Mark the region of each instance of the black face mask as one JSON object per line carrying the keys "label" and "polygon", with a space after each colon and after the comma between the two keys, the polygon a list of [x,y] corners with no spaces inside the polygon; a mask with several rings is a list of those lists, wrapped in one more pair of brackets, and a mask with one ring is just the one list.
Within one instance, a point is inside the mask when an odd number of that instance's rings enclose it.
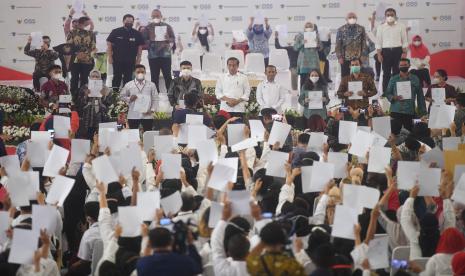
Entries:
{"label": "black face mask", "polygon": [[124,26],[125,28],[130,29],[133,27],[133,23],[125,23]]}
{"label": "black face mask", "polygon": [[409,67],[399,67],[399,70],[404,73],[407,73],[409,69]]}

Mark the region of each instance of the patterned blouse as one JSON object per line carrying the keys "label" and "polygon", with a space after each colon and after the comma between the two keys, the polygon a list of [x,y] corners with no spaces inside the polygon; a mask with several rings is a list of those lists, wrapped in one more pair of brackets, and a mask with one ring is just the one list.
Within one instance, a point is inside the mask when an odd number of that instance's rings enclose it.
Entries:
{"label": "patterned blouse", "polygon": [[349,61],[355,58],[359,58],[366,52],[365,48],[367,47],[366,40],[366,35],[364,27],[357,24],[353,25],[345,24],[338,29],[336,37],[336,46],[335,51],[338,58],[342,58],[346,61]]}
{"label": "patterned blouse", "polygon": [[[174,43],[175,39],[174,31],[171,26],[163,22],[158,24],[152,23],[148,24],[145,28],[142,34],[144,39],[147,43],[148,47],[148,59],[161,58],[171,58],[171,43]],[[169,39],[161,41],[155,41],[155,26],[166,26],[166,33]]]}
{"label": "patterned blouse", "polygon": [[59,55],[58,53],[52,50],[44,50],[38,49],[32,50],[30,49],[31,45],[30,43],[27,43],[25,47],[24,48],[24,54],[34,58],[36,62],[35,63],[34,73],[41,73],[47,75],[48,75],[48,71],[51,66],[54,65],[54,60],[58,59]]}
{"label": "patterned blouse", "polygon": [[[320,47],[312,48],[305,48],[304,37],[304,33],[298,33],[294,45],[294,50],[298,51],[297,66],[298,74],[305,74],[310,73],[311,70],[315,69],[320,71],[319,61],[318,48]],[[318,35],[317,27],[318,26],[314,25],[315,30],[317,33],[317,45],[320,45],[320,40],[319,42]]]}
{"label": "patterned blouse", "polygon": [[[292,275],[294,276],[305,275],[304,268],[298,263],[296,259],[290,257],[282,253],[267,253],[258,256],[254,255],[249,255],[246,260],[247,265],[247,269],[250,275],[262,276],[271,275]],[[264,266],[265,263],[266,269]]]}
{"label": "patterned blouse", "polygon": [[[340,99],[346,99],[347,105],[355,109],[360,108],[367,108],[369,104],[369,98],[377,94],[377,91],[375,83],[372,77],[368,74],[360,73],[357,79],[353,74],[342,78],[337,94]],[[350,100],[343,94],[348,91],[348,86],[350,81],[362,81],[363,90],[367,95],[362,98],[364,99],[358,100]],[[356,91],[350,91],[356,94]]]}
{"label": "patterned blouse", "polygon": [[97,128],[100,123],[108,121],[108,117],[107,112],[108,112],[108,108],[112,103],[111,92],[108,87],[104,86],[101,90],[106,90],[106,96],[102,96],[101,98],[93,97],[87,97],[85,92],[88,88],[86,85],[81,88],[77,102],[78,113],[79,113],[81,120],[81,124],[84,129],[93,128]]}
{"label": "patterned blouse", "polygon": [[67,43],[71,44],[74,49],[76,49],[76,58],[74,62],[79,63],[88,64],[92,64],[94,61],[92,56],[92,52],[96,50],[96,39],[94,33],[91,31],[78,29],[74,29],[68,34],[67,39]]}

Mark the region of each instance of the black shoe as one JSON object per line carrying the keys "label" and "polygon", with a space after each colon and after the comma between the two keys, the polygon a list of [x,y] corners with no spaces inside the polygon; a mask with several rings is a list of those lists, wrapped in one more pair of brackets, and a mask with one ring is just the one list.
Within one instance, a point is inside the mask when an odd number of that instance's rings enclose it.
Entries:
{"label": "black shoe", "polygon": [[376,77],[375,80],[378,81],[379,81],[379,77]]}

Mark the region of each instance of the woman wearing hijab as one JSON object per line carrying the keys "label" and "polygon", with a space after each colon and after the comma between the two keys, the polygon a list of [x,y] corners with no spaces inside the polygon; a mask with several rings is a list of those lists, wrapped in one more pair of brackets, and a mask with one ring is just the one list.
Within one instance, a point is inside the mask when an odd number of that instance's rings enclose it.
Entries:
{"label": "woman wearing hijab", "polygon": [[194,28],[192,32],[192,41],[195,49],[198,49],[201,55],[201,60],[203,56],[206,53],[210,52],[210,44],[212,43],[214,36],[214,32],[213,27],[210,23],[206,24],[200,24],[198,21],[194,26]]}
{"label": "woman wearing hijab", "polygon": [[259,53],[263,54],[264,58],[265,68],[268,64],[269,58],[269,43],[268,41],[271,36],[272,32],[271,28],[268,22],[268,18],[264,18],[264,24],[255,19],[251,16],[249,25],[247,29],[246,33],[249,43],[249,53]]}
{"label": "woman wearing hijab", "polygon": [[465,253],[464,251],[460,251],[462,252],[455,253],[452,258],[451,263],[453,274],[455,276],[460,276],[465,275]]}
{"label": "woman wearing hijab", "polygon": [[[326,127],[325,121],[327,118],[327,113],[326,106],[329,102],[328,90],[327,85],[325,79],[321,75],[317,69],[313,69],[307,77],[301,89],[301,92],[298,100],[300,104],[304,107],[304,115],[307,120],[307,128],[309,128],[311,132],[323,132]],[[321,92],[321,105],[320,108],[311,107],[311,101],[316,101],[320,100],[313,97],[312,98],[312,94],[316,94],[316,92]]]}
{"label": "woman wearing hijab", "polygon": [[429,258],[423,271],[414,262],[410,264],[411,268],[414,272],[421,272],[420,275],[432,275],[430,276],[439,275],[452,275],[452,268],[451,264],[455,253],[459,252],[463,252],[465,248],[465,238],[462,233],[455,228],[456,227],[452,227],[447,229],[442,233],[437,246],[435,254]]}
{"label": "woman wearing hijab", "polygon": [[[320,72],[318,51],[320,43],[317,25],[310,22],[306,22],[304,28],[304,32],[297,34],[294,45],[294,50],[298,51],[297,68],[297,73],[301,76],[301,80],[300,87],[302,87],[304,83],[311,71],[315,69]],[[315,45],[311,45],[311,41],[306,41],[305,37],[305,33],[307,33],[315,38]]]}
{"label": "woman wearing hijab", "polygon": [[412,43],[409,46],[410,58],[412,69],[413,70],[409,71],[418,77],[423,88],[425,82],[429,87],[431,84],[429,69],[430,55],[428,48],[423,44],[421,36],[417,35],[413,37]]}

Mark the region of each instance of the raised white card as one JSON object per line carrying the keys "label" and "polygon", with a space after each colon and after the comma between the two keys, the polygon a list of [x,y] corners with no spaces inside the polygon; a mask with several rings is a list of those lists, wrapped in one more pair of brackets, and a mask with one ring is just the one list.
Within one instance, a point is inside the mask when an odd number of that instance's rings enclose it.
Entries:
{"label": "raised white card", "polygon": [[160,193],[157,189],[156,191],[146,192],[138,192],[137,197],[137,206],[139,215],[143,221],[150,221],[154,220],[156,212],[156,210],[160,208]]}
{"label": "raised white card", "polygon": [[18,173],[20,170],[20,164],[18,155],[14,154],[15,155],[7,155],[0,157],[0,165],[5,168],[5,170],[7,174],[11,174]]}
{"label": "raised white card", "polygon": [[7,211],[0,211],[0,245],[3,245],[8,239],[6,235],[6,231],[9,229],[10,225],[10,221],[9,212]]}
{"label": "raised white card", "polygon": [[213,164],[217,162],[218,158],[218,151],[216,143],[214,139],[208,139],[197,143],[197,153],[199,157],[199,166],[204,167],[208,166],[211,161]]}
{"label": "raised white card", "polygon": [[245,139],[244,134],[244,132],[245,124],[228,124],[227,128],[228,146],[231,146],[236,144],[240,142]]}
{"label": "raised white card", "polygon": [[56,176],[63,167],[65,167],[69,155],[69,151],[66,149],[56,145],[53,145],[53,147],[44,166],[43,175],[44,176],[48,176],[52,177]]}
{"label": "raised white card", "polygon": [[219,158],[216,163],[216,164],[220,164],[225,165],[229,167],[234,169],[236,172],[233,177],[230,178],[232,179],[227,179],[230,181],[234,183],[237,181],[237,177],[238,167],[239,158],[237,157],[233,157],[229,158]]}
{"label": "raised white card", "polygon": [[430,114],[428,123],[428,127],[432,129],[436,129],[449,128],[454,119],[456,107],[451,105],[443,105],[433,104],[430,110]]}
{"label": "raised white card", "polygon": [[445,163],[444,157],[444,153],[438,148],[440,147],[436,147],[425,153],[420,156],[420,161],[428,166],[432,163],[435,163],[437,167],[444,168],[444,161]]}
{"label": "raised white card", "polygon": [[175,144],[174,137],[171,135],[155,135],[153,141],[154,139],[154,143],[153,143],[156,156],[157,159],[161,159],[161,156],[165,153],[171,153],[174,148],[175,148]]}
{"label": "raised white card", "polygon": [[410,190],[415,184],[418,180],[419,179],[420,167],[420,162],[412,161],[398,161],[397,178],[398,189],[403,190]]}
{"label": "raised white card", "polygon": [[47,205],[32,205],[32,230],[40,234],[40,230],[45,229],[49,235],[55,234],[58,225],[57,210],[55,206]]}
{"label": "raised white card", "polygon": [[453,193],[451,199],[458,203],[465,204],[465,174],[462,174],[458,181],[456,182]]}
{"label": "raised white card", "polygon": [[71,142],[71,159],[70,163],[83,163],[90,152],[90,140],[80,139],[72,139]]}
{"label": "raised white card", "polygon": [[13,237],[12,241],[9,255],[8,259],[8,263],[17,264],[33,264],[33,259],[34,253],[38,248],[38,242],[39,234],[31,230],[28,230],[16,228],[13,231]]}
{"label": "raised white card", "polygon": [[317,35],[315,31],[310,31],[312,32],[304,32],[304,47],[307,48],[315,48],[318,46],[317,43]]}
{"label": "raised white card", "polygon": [[199,142],[207,140],[207,128],[206,126],[202,124],[203,125],[187,125],[188,131],[188,145],[187,147],[192,149],[196,149]]}
{"label": "raised white card", "polygon": [[193,114],[186,114],[186,119],[185,123],[188,125],[202,125],[203,123],[203,115]]}
{"label": "raised white card", "polygon": [[250,192],[246,190],[235,190],[228,192],[228,196],[227,194],[228,199],[231,203],[231,207],[233,216],[236,215],[250,215],[251,211],[250,206]]}
{"label": "raised white card", "polygon": [[102,95],[101,92],[103,87],[103,83],[102,80],[99,80],[89,79],[88,86],[89,91],[90,89],[89,97],[100,97],[101,99]]}
{"label": "raised white card", "polygon": [[220,164],[216,164],[213,169],[212,173],[209,179],[207,186],[216,190],[221,191],[225,191],[229,180],[236,176],[236,170],[233,168]]}
{"label": "raised white card", "polygon": [[361,185],[349,184],[343,184],[343,204],[352,208],[358,211],[358,213],[362,213],[363,208],[367,208],[371,209],[379,202],[380,193],[378,189],[373,188]]}
{"label": "raised white card", "polygon": [[122,133],[128,137],[128,143],[133,143],[133,142],[137,143],[140,142],[140,134],[139,129],[122,129],[121,132]]}
{"label": "raised white card", "polygon": [[439,189],[441,178],[441,169],[439,168],[431,168],[424,166],[420,166],[419,177],[419,181],[420,190],[418,194],[420,196],[439,196]]}
{"label": "raised white card", "polygon": [[398,96],[402,96],[402,100],[412,99],[411,84],[411,82],[409,81],[402,81],[396,83],[397,93]]}
{"label": "raised white card", "polygon": [[334,164],[330,163],[322,162],[313,162],[313,172],[315,172],[311,174],[311,178],[310,183],[309,192],[318,192],[323,191],[325,187],[332,178],[334,178],[334,172],[335,168]]}
{"label": "raised white card", "polygon": [[354,93],[348,98],[351,100],[358,100],[363,99],[363,96],[358,95],[358,92],[362,91],[363,93],[363,82],[361,81],[349,81],[348,84],[348,91]]}
{"label": "raised white card", "polygon": [[222,217],[222,213],[224,206],[222,203],[220,203],[212,201],[211,203],[210,210],[208,225],[209,228],[214,228],[219,221],[220,221]]}
{"label": "raised white card", "polygon": [[323,92],[321,91],[309,91],[307,94],[308,104],[307,108],[310,109],[322,109],[323,107]]}
{"label": "raised white card", "polygon": [[347,153],[339,152],[329,152],[328,155],[328,162],[334,164],[334,177],[337,178],[342,178],[346,177],[346,167],[348,160],[348,155]]}
{"label": "raised white card", "polygon": [[71,130],[70,117],[61,116],[57,115],[53,115],[53,126],[55,133],[54,139],[55,138],[59,138],[68,139],[69,137],[69,131]]}
{"label": "raised white card", "polygon": [[284,123],[276,121],[274,121],[272,127],[269,137],[268,142],[270,145],[274,145],[277,142],[279,142],[281,148],[283,146],[289,134],[291,129],[291,125]]}
{"label": "raised white card", "polygon": [[120,161],[121,169],[121,173],[125,176],[129,177],[131,174],[133,168],[134,168],[141,173],[141,176],[145,171],[145,170],[142,158],[142,154],[140,146],[136,143],[130,143],[127,147],[121,150],[120,154],[121,156]]}
{"label": "raised white card", "polygon": [[364,131],[358,130],[352,140],[352,143],[350,148],[349,151],[350,154],[362,157],[365,157],[367,153],[373,142],[373,135]]}
{"label": "raised white card", "polygon": [[335,237],[350,239],[355,240],[354,233],[354,227],[358,222],[358,214],[356,210],[348,206],[342,205],[336,205],[334,219],[334,223],[333,223],[331,235]]}
{"label": "raised white card", "polygon": [[166,41],[167,30],[167,26],[154,26],[155,41]]}
{"label": "raised white card", "polygon": [[289,158],[289,154],[284,152],[276,151],[270,151],[268,157],[268,161],[265,166],[266,171],[266,175],[283,178],[286,176],[285,165]]}
{"label": "raised white card", "polygon": [[118,209],[118,222],[122,229],[121,237],[135,237],[141,235],[141,224],[143,223],[143,219],[140,215],[138,206],[123,206],[125,207],[120,206]]}
{"label": "raised white card", "polygon": [[384,173],[385,171],[385,167],[389,165],[390,163],[391,152],[391,148],[383,147],[372,147],[369,152],[368,171],[368,172],[379,173]]}
{"label": "raised white card", "polygon": [[357,122],[349,121],[344,121],[340,120],[339,123],[338,142],[341,144],[350,144],[357,131]]}
{"label": "raised white card", "polygon": [[388,248],[389,242],[389,238],[387,234],[381,234],[377,235],[369,242],[368,246],[368,250],[366,255],[368,259],[370,265],[370,269],[376,270],[377,269],[381,269],[389,267],[390,263],[389,262]]}
{"label": "raised white card", "polygon": [[31,50],[40,49],[43,44],[43,33],[41,32],[31,32],[30,37],[31,35],[31,39],[30,48]]}
{"label": "raised white card", "polygon": [[178,212],[181,208],[182,204],[182,200],[181,195],[179,191],[176,191],[176,192],[172,194],[167,197],[162,198],[160,202],[161,202],[161,206],[165,214],[166,215],[170,215],[168,214],[174,215],[178,213]]}
{"label": "raised white card", "polygon": [[102,182],[107,185],[110,183],[119,181],[118,180],[118,176],[110,161],[109,157],[107,155],[103,155],[101,156],[96,158],[92,160],[92,167],[95,174],[96,179]]}
{"label": "raised white card", "polygon": [[162,163],[161,168],[165,179],[178,179],[180,178],[181,166],[181,154],[175,154],[166,153],[162,154]]}
{"label": "raised white card", "polygon": [[24,206],[29,206],[29,196],[30,192],[24,188],[29,186],[28,179],[27,175],[18,172],[9,176],[7,183],[7,189],[9,193],[12,205],[17,207]]}
{"label": "raised white card", "polygon": [[454,183],[458,183],[459,180],[463,173],[464,175],[465,173],[465,164],[456,164],[454,170]]}
{"label": "raised white card", "polygon": [[251,133],[251,137],[256,138],[257,141],[263,141],[264,139],[264,137],[265,129],[261,120],[249,120],[249,124]]}
{"label": "raised white card", "polygon": [[385,116],[381,117],[373,117],[372,120],[373,131],[377,133],[386,139],[388,139],[391,134],[391,120],[390,116]]}
{"label": "raised white card", "polygon": [[311,185],[311,179],[313,172],[313,166],[302,166],[301,169],[302,188],[303,193],[305,193],[312,192]]}
{"label": "raised white card", "polygon": [[462,137],[443,137],[442,141],[443,143],[443,150],[451,150],[453,151],[458,150],[458,146],[462,143],[461,138]]}
{"label": "raised white card", "polygon": [[254,138],[247,138],[231,146],[231,150],[232,152],[236,152],[242,150],[248,149],[257,146],[257,140]]}
{"label": "raised white card", "polygon": [[52,184],[46,198],[46,202],[50,204],[56,204],[61,207],[63,204],[74,185],[75,180],[71,178],[62,176],[60,175],[56,175],[52,182]]}
{"label": "raised white card", "polygon": [[309,134],[311,135],[310,136],[307,148],[307,151],[314,151],[318,153],[322,153],[324,144],[327,143],[328,136],[323,133],[319,132],[313,132]]}

